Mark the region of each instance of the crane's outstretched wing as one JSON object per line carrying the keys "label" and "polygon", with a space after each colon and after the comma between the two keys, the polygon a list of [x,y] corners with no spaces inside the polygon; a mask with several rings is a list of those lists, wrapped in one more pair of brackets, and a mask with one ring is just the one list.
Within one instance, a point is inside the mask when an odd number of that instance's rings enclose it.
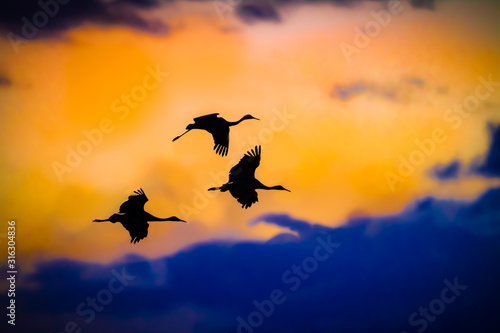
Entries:
{"label": "crane's outstretched wing", "polygon": [[218,118],[216,117],[220,114],[218,113],[215,113],[206,115],[198,117],[197,117],[193,119],[196,125],[201,125],[203,126],[207,121],[209,122],[214,120],[212,119]]}
{"label": "crane's outstretched wing", "polygon": [[241,159],[230,171],[229,178],[229,182],[242,183],[247,183],[251,181],[255,178],[255,172],[256,168],[260,165],[261,153],[261,146],[256,146],[255,148],[245,154]]}
{"label": "crane's outstretched wing", "polygon": [[129,196],[128,200],[123,203],[120,207],[119,213],[130,213],[139,212],[144,210],[144,205],[148,200],[144,192],[141,187],[141,189],[133,192],[136,194]]}
{"label": "crane's outstretched wing", "polygon": [[147,237],[148,233],[149,224],[147,223],[141,223],[133,222],[131,223],[121,223],[124,227],[129,233],[131,237],[131,241],[129,242],[134,243],[134,244]]}
{"label": "crane's outstretched wing", "polygon": [[214,142],[214,149],[216,153],[222,156],[226,156],[228,152],[229,142],[229,127],[224,120],[218,117],[219,113],[211,114],[194,118],[196,128],[203,129],[207,131],[212,134]]}
{"label": "crane's outstretched wing", "polygon": [[218,154],[222,156],[222,157],[226,156],[228,152],[229,142],[229,127],[225,128],[226,127],[221,127],[223,128],[220,128],[216,131],[210,131],[213,137],[214,143],[214,148],[213,148],[216,152],[216,154]]}
{"label": "crane's outstretched wing", "polygon": [[242,204],[242,208],[246,209],[250,207],[254,203],[258,202],[258,195],[255,189],[250,186],[243,186],[245,185],[235,188],[231,188],[230,191],[231,195],[241,204]]}

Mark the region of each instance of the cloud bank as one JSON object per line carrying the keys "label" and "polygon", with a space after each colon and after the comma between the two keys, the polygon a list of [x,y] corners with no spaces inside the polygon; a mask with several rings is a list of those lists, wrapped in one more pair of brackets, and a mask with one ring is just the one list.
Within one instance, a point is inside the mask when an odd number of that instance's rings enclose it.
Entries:
{"label": "cloud bank", "polygon": [[472,167],[472,171],[486,177],[500,177],[500,125],[489,124],[488,128],[489,130],[491,144],[489,149],[483,159],[479,160],[479,162]]}
{"label": "cloud bank", "polygon": [[452,160],[449,164],[443,165],[439,165],[433,168],[430,173],[436,178],[440,180],[455,180],[464,175],[474,175],[489,178],[496,178],[500,177],[500,125],[488,124],[488,128],[490,139],[490,145],[485,155],[476,158],[472,165],[468,166],[464,173],[462,170],[466,168],[460,160]]}
{"label": "cloud bank", "polygon": [[[486,192],[472,203],[425,198],[410,205],[398,215],[378,217],[358,217],[350,220],[344,227],[330,228],[285,215],[269,214],[250,222],[274,224],[290,230],[266,242],[230,241],[212,241],[188,248],[174,255],[154,260],[131,256],[110,265],[100,265],[67,260],[40,263],[33,274],[24,277],[17,292],[19,326],[23,332],[61,332],[68,322],[86,331],[158,332],[416,332],[420,329],[429,332],[465,332],[494,331],[498,326],[497,314],[500,309],[497,300],[500,295],[497,286],[500,271],[496,264],[500,259],[500,206],[500,187]],[[436,299],[440,299],[442,292],[455,301],[445,304],[446,310],[432,309],[429,319],[422,313]],[[443,292],[450,284],[458,286],[456,298],[448,291]]]}
{"label": "cloud bank", "polygon": [[[157,20],[148,19],[144,11],[156,8],[166,3],[176,2],[173,0],[56,0],[20,0],[16,1],[4,1],[0,3],[0,29],[26,39],[31,39],[37,37],[53,37],[64,31],[77,27],[87,22],[99,25],[119,25],[128,27],[152,34],[165,34],[168,30],[166,24]],[[279,6],[290,4],[318,4],[328,3],[345,7],[351,7],[362,2],[358,0],[306,0],[302,1],[290,0],[258,0],[233,2],[220,0],[211,2],[223,6],[218,10],[231,11],[235,8],[235,13],[243,22],[252,23],[259,21],[280,22]],[[413,8],[434,9],[434,0],[429,0],[410,1]],[[212,0],[201,0],[197,2],[207,2]]]}
{"label": "cloud bank", "polygon": [[87,22],[100,25],[118,25],[125,26],[153,34],[166,32],[167,26],[156,20],[148,20],[139,12],[157,7],[159,2],[152,0],[119,0],[113,1],[91,0],[19,0],[17,1],[3,1],[0,5],[0,29],[25,39],[31,39],[41,37],[53,37],[66,30],[74,28]]}

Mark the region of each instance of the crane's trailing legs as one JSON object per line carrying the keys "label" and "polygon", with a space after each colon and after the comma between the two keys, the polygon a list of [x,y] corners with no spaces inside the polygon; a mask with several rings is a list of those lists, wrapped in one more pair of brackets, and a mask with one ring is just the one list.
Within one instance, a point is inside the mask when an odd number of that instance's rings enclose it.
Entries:
{"label": "crane's trailing legs", "polygon": [[180,138],[186,134],[191,130],[189,129],[187,130],[182,134],[174,138],[172,141],[173,142]]}
{"label": "crane's trailing legs", "polygon": [[107,219],[94,219],[93,222],[110,222],[115,223],[120,221],[120,217],[123,217],[123,214],[114,214]]}

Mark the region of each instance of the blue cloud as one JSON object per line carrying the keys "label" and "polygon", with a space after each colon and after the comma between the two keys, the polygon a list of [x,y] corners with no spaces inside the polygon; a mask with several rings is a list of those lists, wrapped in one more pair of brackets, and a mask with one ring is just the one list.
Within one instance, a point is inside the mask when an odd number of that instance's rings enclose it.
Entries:
{"label": "blue cloud", "polygon": [[430,170],[430,175],[440,180],[456,180],[465,175],[477,175],[488,178],[495,178],[500,177],[500,125],[495,125],[491,123],[488,126],[490,138],[490,144],[485,155],[481,157],[477,157],[471,165],[467,166],[467,170],[463,171],[464,167],[461,161],[455,160],[445,165],[438,165]]}
{"label": "blue cloud", "polygon": [[448,164],[444,165],[438,165],[434,167],[431,171],[431,175],[440,180],[445,180],[443,181],[451,180],[455,180],[459,178],[462,165],[460,161],[456,160]]}
{"label": "blue cloud", "polygon": [[[489,190],[472,202],[424,198],[413,203],[399,214],[388,216],[353,218],[342,227],[330,228],[281,214],[267,214],[250,223],[271,223],[287,229],[281,236],[290,236],[293,241],[265,242],[240,241],[210,242],[187,248],[172,256],[152,260],[130,255],[110,265],[104,265],[65,260],[39,263],[32,274],[21,276],[16,297],[20,332],[62,332],[69,321],[85,332],[117,331],[122,332],[399,332],[415,332],[425,326],[426,332],[465,332],[494,331],[498,330],[499,292],[497,287],[500,271],[497,264],[500,259],[500,188]],[[455,283],[468,287],[432,321],[423,319],[418,309],[440,298],[447,282]],[[88,304],[89,299],[98,302],[100,313]],[[0,301],[6,305],[6,296],[3,292]],[[124,285],[117,276],[126,277]]]}
{"label": "blue cloud", "polygon": [[154,8],[160,4],[157,0],[123,0],[111,1],[89,0],[74,0],[66,1],[46,0],[42,1],[30,0],[19,0],[17,1],[0,1],[0,29],[16,35],[27,40],[40,37],[50,37],[57,36],[59,32],[71,29],[88,22],[104,25],[122,25],[150,33],[164,33],[169,29],[160,21],[144,19],[137,11]]}
{"label": "blue cloud", "polygon": [[[145,18],[138,12],[160,6],[164,3],[173,2],[177,0],[116,0],[112,1],[100,0],[73,0],[69,1],[49,0],[16,0],[18,1],[0,1],[0,30],[12,32],[21,37],[28,39],[39,37],[51,37],[56,36],[61,32],[89,22],[101,25],[119,25],[131,27],[145,32],[155,34],[168,32],[168,27],[162,22]],[[280,16],[276,7],[290,3],[296,3],[296,0],[256,0],[251,2],[200,0],[200,2],[209,1],[213,3],[221,13],[231,12],[235,9],[238,16],[245,22],[264,21],[280,22]],[[362,3],[360,0],[306,0],[302,3],[316,4],[329,3],[346,7]],[[433,9],[434,0],[420,0],[411,2],[412,7]],[[24,32],[34,35],[28,37]],[[34,33],[39,27],[41,32]],[[31,23],[26,23],[23,18]]]}
{"label": "blue cloud", "polygon": [[343,86],[335,86],[335,94],[340,100],[345,101],[356,95],[360,94],[367,91],[369,89],[362,83],[355,83],[355,84]]}
{"label": "blue cloud", "polygon": [[245,22],[250,23],[257,21],[262,21],[279,22],[281,19],[276,8],[269,3],[265,2],[256,2],[252,3],[243,3],[237,7],[236,11],[241,20]]}
{"label": "blue cloud", "polygon": [[481,161],[472,166],[471,171],[475,173],[479,174],[485,177],[500,177],[500,125],[489,124],[490,142],[490,146],[486,155]]}
{"label": "blue cloud", "polygon": [[410,2],[413,8],[419,8],[433,10],[435,9],[435,0],[411,0]]}
{"label": "blue cloud", "polygon": [[[280,22],[281,18],[278,9],[280,5],[295,4],[320,4],[329,3],[336,6],[341,6],[345,8],[354,7],[364,2],[360,0],[280,0],[254,0],[250,2],[241,2],[236,8],[236,12],[238,15],[244,22],[251,23],[258,21],[263,21]],[[412,0],[410,3],[413,8],[435,10],[435,5],[434,0]],[[221,14],[232,9],[230,2],[218,1],[214,4],[219,7]],[[388,3],[389,0],[381,0]]]}
{"label": "blue cloud", "polygon": [[[415,92],[417,92],[417,87],[422,88],[427,84],[423,79],[415,77],[405,78],[396,84],[392,83],[368,82],[354,82],[342,85],[336,84],[330,94],[332,98],[337,98],[344,102],[354,98],[359,95],[365,94],[392,101],[393,102],[404,101],[412,97]],[[418,88],[418,98],[421,98],[421,92]]]}

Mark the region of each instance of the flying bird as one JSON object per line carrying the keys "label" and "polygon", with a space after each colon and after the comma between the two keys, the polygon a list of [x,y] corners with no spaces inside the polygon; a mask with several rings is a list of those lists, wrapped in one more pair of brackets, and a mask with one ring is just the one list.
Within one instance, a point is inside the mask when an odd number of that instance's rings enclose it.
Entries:
{"label": "flying bird", "polygon": [[131,243],[136,243],[148,236],[149,222],[159,222],[163,221],[182,222],[187,222],[174,216],[167,218],[158,218],[148,213],[144,210],[144,206],[148,199],[142,189],[133,192],[136,194],[129,196],[128,200],[121,205],[118,213],[112,215],[107,219],[96,219],[92,222],[110,222],[114,223],[118,222],[122,224],[124,228],[128,231],[131,237]]}
{"label": "flying bird", "polygon": [[289,190],[280,185],[270,187],[262,184],[260,181],[255,178],[255,169],[259,166],[261,157],[261,146],[256,147],[245,154],[241,160],[230,170],[229,177],[229,181],[225,184],[219,187],[213,187],[207,190],[212,191],[219,190],[223,192],[229,191],[234,198],[241,204],[243,208],[247,209],[254,203],[258,201],[257,189],[268,190],[282,190],[290,192]]}
{"label": "flying bird", "polygon": [[214,142],[214,149],[216,153],[222,156],[226,156],[228,152],[229,144],[229,135],[230,127],[238,124],[245,120],[253,119],[260,120],[256,118],[249,114],[244,116],[239,120],[235,122],[230,122],[221,117],[218,117],[219,113],[211,114],[194,118],[194,124],[189,124],[186,128],[186,132],[174,138],[173,141],[175,141],[193,129],[198,129],[205,130],[211,134],[212,134]]}

